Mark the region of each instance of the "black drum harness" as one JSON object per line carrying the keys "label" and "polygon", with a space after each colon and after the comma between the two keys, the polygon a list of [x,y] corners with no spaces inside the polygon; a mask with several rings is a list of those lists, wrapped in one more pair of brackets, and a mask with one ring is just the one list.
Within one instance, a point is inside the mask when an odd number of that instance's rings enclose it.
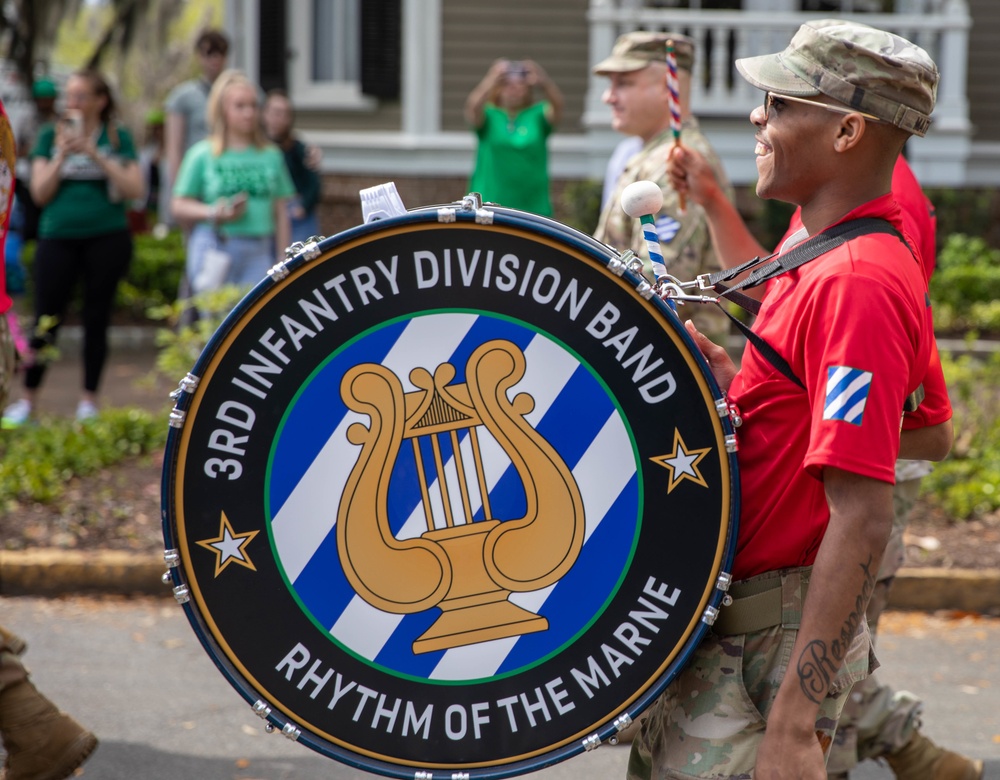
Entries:
{"label": "black drum harness", "polygon": [[[911,251],[903,236],[888,221],[878,218],[859,218],[838,224],[800,243],[782,256],[775,253],[762,258],[758,256],[735,267],[708,274],[699,275],[694,282],[680,282],[672,277],[667,277],[660,283],[661,295],[665,300],[677,300],[717,304],[762,355],[787,378],[804,390],[806,386],[795,374],[786,360],[764,339],[722,305],[725,300],[731,301],[755,316],[761,308],[761,302],[745,294],[743,290],[753,288],[807,263],[843,244],[862,235],[882,233],[896,236]],[[904,411],[914,411],[924,397],[922,385],[905,400]],[[714,290],[718,296],[690,295],[683,290],[695,287],[700,290]],[[743,280],[730,287],[724,284],[748,270],[752,271]]]}

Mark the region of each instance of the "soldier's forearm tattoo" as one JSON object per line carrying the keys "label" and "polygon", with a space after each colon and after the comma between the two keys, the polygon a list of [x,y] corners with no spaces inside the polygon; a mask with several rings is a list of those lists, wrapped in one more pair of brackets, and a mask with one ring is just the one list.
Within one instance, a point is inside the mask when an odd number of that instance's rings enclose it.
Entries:
{"label": "soldier's forearm tattoo", "polygon": [[854,608],[842,626],[839,635],[828,644],[821,640],[813,640],[804,649],[798,661],[797,670],[801,690],[811,701],[820,704],[829,691],[833,679],[840,667],[864,616],[867,605],[875,586],[875,573],[872,569],[873,559],[871,555],[866,563],[859,564],[864,573],[864,581],[861,591],[856,598]]}

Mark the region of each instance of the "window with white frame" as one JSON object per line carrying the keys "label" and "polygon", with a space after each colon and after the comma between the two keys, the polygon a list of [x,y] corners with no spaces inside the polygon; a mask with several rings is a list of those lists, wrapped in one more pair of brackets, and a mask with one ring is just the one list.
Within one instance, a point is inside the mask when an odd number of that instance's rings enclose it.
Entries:
{"label": "window with white frame", "polygon": [[297,0],[288,4],[290,35],[289,91],[294,104],[307,108],[327,108],[335,110],[373,108],[377,102],[361,93],[361,0]]}

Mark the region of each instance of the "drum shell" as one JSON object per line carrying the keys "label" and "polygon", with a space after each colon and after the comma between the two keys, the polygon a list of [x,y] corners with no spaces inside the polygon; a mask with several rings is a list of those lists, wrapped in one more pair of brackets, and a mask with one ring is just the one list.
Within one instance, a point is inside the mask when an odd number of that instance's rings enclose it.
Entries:
{"label": "drum shell", "polygon": [[[172,571],[173,583],[192,597],[184,608],[206,650],[237,690],[277,727],[299,732],[299,740],[330,757],[393,777],[444,769],[498,777],[528,772],[613,737],[622,721],[641,712],[676,674],[709,626],[705,619],[724,597],[716,582],[733,557],[738,478],[721,391],[671,308],[639,291],[642,278],[617,266],[617,252],[552,220],[503,209],[490,209],[491,223],[482,225],[483,214],[444,208],[422,210],[341,233],[301,252],[254,289],[228,317],[195,365],[174,414],[183,421],[169,435],[164,474],[164,535],[182,564]],[[563,595],[544,630],[520,636],[526,661],[461,679],[433,679],[423,659],[436,653],[467,654],[480,643],[420,653],[398,664],[385,655],[406,656],[396,645],[366,657],[355,639],[336,636],[341,607],[322,602],[308,565],[293,564],[281,531],[280,494],[287,503],[301,474],[288,464],[302,449],[318,453],[333,431],[306,405],[311,389],[340,358],[349,364],[383,334],[430,322],[438,342],[471,318],[503,334],[539,338],[551,347],[552,365],[565,355],[577,359],[583,386],[618,417],[635,471],[634,528],[627,544],[585,541],[566,579],[605,580],[578,601]],[[546,442],[587,428],[595,409],[584,403],[561,413],[558,434],[539,433]],[[618,456],[603,464],[597,451],[591,478],[576,480],[589,516],[590,485],[617,468]],[[334,516],[345,492],[335,491],[293,523],[307,525],[326,503]],[[585,565],[595,569],[616,550],[621,567],[610,579],[588,575]],[[340,544],[326,519],[321,534],[330,546]],[[666,374],[678,385],[674,395],[652,403],[669,385]],[[352,726],[359,702],[370,727]],[[361,687],[373,692],[367,701],[351,698]],[[328,671],[330,676],[313,699],[309,694]],[[434,726],[422,734],[428,706]],[[332,708],[328,700],[354,683]],[[562,631],[547,645],[538,638]],[[455,368],[462,375],[466,352]],[[414,364],[433,373],[437,365]]]}

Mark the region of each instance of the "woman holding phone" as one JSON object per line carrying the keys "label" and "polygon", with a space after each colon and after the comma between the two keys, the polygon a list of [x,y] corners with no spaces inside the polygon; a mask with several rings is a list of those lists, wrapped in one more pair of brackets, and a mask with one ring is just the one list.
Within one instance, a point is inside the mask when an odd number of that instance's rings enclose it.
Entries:
{"label": "woman holding phone", "polygon": [[[515,61],[501,59],[494,62],[480,82],[468,95],[464,112],[466,121],[478,136],[475,167],[470,180],[469,189],[498,204],[546,216],[552,216],[547,141],[562,117],[564,101],[561,91],[539,64],[531,60]],[[543,93],[545,99],[535,99],[536,87]]]}
{"label": "woman holding phone", "polygon": [[115,120],[115,103],[108,83],[98,71],[86,70],[75,72],[66,82],[66,112],[57,122],[41,127],[32,152],[30,195],[43,210],[39,224],[33,278],[36,322],[31,340],[22,398],[7,407],[3,416],[3,427],[17,427],[33,416],[45,371],[44,347],[53,344],[78,282],[83,285],[83,384],[77,411],[79,421],[97,415],[97,393],[108,350],[107,331],[119,281],[124,275],[132,257],[132,241],[126,218],[126,202],[142,195],[144,184],[131,134]]}
{"label": "woman holding phone", "polygon": [[196,223],[188,243],[187,272],[195,293],[217,288],[223,284],[250,286],[264,278],[268,269],[283,258],[289,242],[290,228],[286,200],[296,194],[282,151],[264,136],[259,117],[259,89],[239,70],[226,70],[216,80],[209,94],[207,108],[209,136],[191,147],[184,156],[173,191],[172,210],[175,219]]}

